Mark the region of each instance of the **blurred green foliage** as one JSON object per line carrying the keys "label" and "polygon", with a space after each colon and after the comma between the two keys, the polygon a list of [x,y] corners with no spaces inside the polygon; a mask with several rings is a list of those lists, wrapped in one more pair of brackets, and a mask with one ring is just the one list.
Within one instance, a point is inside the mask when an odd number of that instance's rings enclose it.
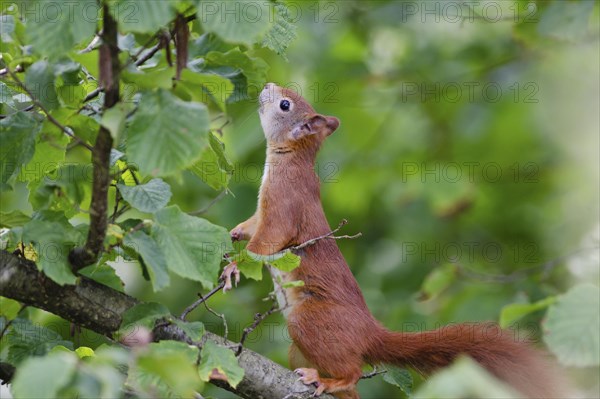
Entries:
{"label": "blurred green foliage", "polygon": [[[337,241],[375,316],[389,329],[413,331],[461,321],[499,320],[503,306],[544,302],[515,320],[511,327],[520,338],[542,338],[541,322],[552,297],[583,281],[598,285],[599,195],[598,181],[600,60],[599,49],[600,9],[595,1],[478,1],[466,3],[435,1],[367,1],[286,2],[288,16],[296,26],[285,31],[293,40],[285,50],[272,35],[265,38],[265,47],[250,49],[250,56],[263,58],[269,72],[251,69],[263,61],[250,60],[227,43],[227,39],[249,44],[266,31],[256,26],[243,26],[233,33],[207,23],[225,42],[208,44],[195,24],[189,50],[190,58],[204,54],[205,46],[222,46],[201,70],[226,76],[230,65],[244,71],[249,92],[236,102],[215,101],[210,110],[213,118],[226,106],[226,115],[210,124],[221,128],[226,155],[233,166],[232,176],[227,162],[220,172],[229,179],[227,195],[218,194],[224,185],[188,171],[165,179],[173,192],[168,203],[186,212],[205,210],[201,215],[214,224],[231,228],[253,214],[264,161],[265,142],[257,112],[256,95],[265,79],[298,90],[319,112],[340,118],[342,126],[326,141],[315,168],[322,179],[322,202],[332,228],[345,218],[350,222],[340,233],[362,232],[361,239]],[[243,279],[237,290],[212,297],[209,306],[227,317],[230,340],[239,340],[243,328],[252,323],[255,314],[269,309],[270,304],[262,300],[273,289],[269,278],[258,281]],[[144,280],[136,261],[111,263],[125,284],[125,291],[141,299],[163,304],[177,315],[204,289],[198,283],[170,274],[170,287],[154,293],[153,282]],[[248,338],[246,346],[286,365],[288,337],[282,315],[271,315]],[[12,191],[2,191],[1,211],[33,212],[26,196],[42,192],[46,186],[14,182]],[[363,398],[400,397],[399,390],[378,377],[358,383]],[[570,371],[581,390],[591,397],[598,394],[597,366]],[[27,308],[23,314],[70,337],[68,324],[47,313]],[[208,330],[223,334],[222,320],[200,306],[189,319],[202,321]],[[131,82],[150,82],[155,87],[169,86],[172,72],[143,77],[125,76]],[[165,15],[141,27],[142,33],[170,20],[176,10],[166,6]],[[95,348],[105,340],[86,331],[78,339],[80,345]],[[183,74],[188,94],[203,84],[205,77]],[[85,162],[84,149],[76,148],[66,156],[72,162]],[[79,204],[89,204],[89,188],[73,194]],[[231,395],[207,384],[205,393],[221,398]],[[240,91],[239,79],[234,76],[227,79],[227,90]],[[97,75],[86,53],[72,57],[81,63],[89,62],[91,74]],[[133,210],[127,217],[143,219],[146,214]],[[158,65],[165,64],[164,51],[154,57]],[[57,133],[45,123],[43,129],[49,136]],[[90,30],[88,26],[73,26],[74,32]],[[164,123],[183,115],[172,112]],[[36,75],[48,74],[40,63]],[[57,98],[46,105],[54,109]],[[76,119],[75,127],[88,122]],[[213,159],[222,155],[214,148]],[[34,33],[30,41],[42,40]],[[79,213],[74,221],[86,219]]]}
{"label": "blurred green foliage", "polygon": [[[350,220],[343,233],[364,233],[360,240],[337,241],[360,285],[371,310],[388,328],[412,331],[460,321],[498,320],[503,305],[536,301],[561,292],[578,281],[598,281],[598,196],[599,100],[598,5],[591,2],[475,2],[472,11],[458,7],[463,18],[456,17],[456,2],[373,2],[343,1],[299,4],[298,38],[287,51],[288,62],[265,51],[262,55],[270,65],[269,80],[299,90],[319,112],[339,117],[342,125],[325,143],[316,168],[323,180],[322,201],[332,228],[343,218]],[[265,144],[254,103],[236,104],[229,109],[234,124],[223,136],[236,168],[230,187],[236,197],[227,197],[209,210],[209,216],[231,228],[254,212]],[[269,283],[248,281],[219,301],[218,311],[231,316],[240,302],[249,305],[246,316],[237,314],[241,326],[251,321],[252,314],[268,307],[254,300],[270,289]],[[281,332],[283,319],[273,319],[277,326],[274,340],[266,326],[251,347],[285,363],[285,333]],[[420,291],[429,274],[449,264],[455,266],[453,280],[426,301]],[[399,393],[376,378],[359,382],[359,390],[365,398],[397,397]],[[543,309],[516,321],[520,337],[540,338]],[[598,389],[598,378],[589,378],[586,385],[592,394]],[[188,180],[174,195],[189,195]]]}

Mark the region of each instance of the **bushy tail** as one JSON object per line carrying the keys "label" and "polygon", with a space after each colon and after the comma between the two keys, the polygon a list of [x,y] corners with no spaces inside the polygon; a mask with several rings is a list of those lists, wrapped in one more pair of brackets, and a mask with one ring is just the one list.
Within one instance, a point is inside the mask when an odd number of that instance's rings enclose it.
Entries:
{"label": "bushy tail", "polygon": [[371,363],[384,363],[413,368],[422,373],[427,374],[437,369],[448,365],[460,354],[468,355],[497,377],[509,384],[520,392],[532,398],[552,398],[565,397],[559,374],[542,352],[535,349],[525,342],[517,340],[512,331],[502,330],[496,324],[453,324],[436,330],[417,333],[399,333],[381,330],[376,345],[368,357]]}

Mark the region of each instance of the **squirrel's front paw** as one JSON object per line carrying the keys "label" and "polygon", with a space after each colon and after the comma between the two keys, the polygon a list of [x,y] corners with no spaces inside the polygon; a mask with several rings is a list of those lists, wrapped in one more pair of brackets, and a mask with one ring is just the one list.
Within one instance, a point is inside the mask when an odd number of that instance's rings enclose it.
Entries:
{"label": "squirrel's front paw", "polygon": [[236,263],[237,262],[233,261],[227,265],[224,269],[219,279],[223,279],[225,283],[223,289],[224,293],[232,289],[232,275],[234,278],[234,282],[236,287],[240,280],[240,273]]}
{"label": "squirrel's front paw", "polygon": [[230,231],[230,235],[232,242],[234,242],[242,240],[244,237],[243,233],[242,228],[238,226]]}

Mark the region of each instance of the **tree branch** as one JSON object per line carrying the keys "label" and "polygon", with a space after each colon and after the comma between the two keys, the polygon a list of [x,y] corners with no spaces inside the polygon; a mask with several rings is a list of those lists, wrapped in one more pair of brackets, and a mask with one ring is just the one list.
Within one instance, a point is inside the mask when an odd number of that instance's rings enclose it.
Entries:
{"label": "tree branch", "polygon": [[[78,285],[59,286],[39,271],[33,262],[1,249],[0,254],[0,295],[16,300],[27,305],[40,308],[94,331],[109,337],[119,329],[124,312],[131,307],[139,303],[136,299],[81,276]],[[235,389],[222,381],[210,381],[214,384],[247,399],[266,398],[284,398],[306,399],[312,395],[314,389],[298,382],[295,374],[276,363],[252,351],[244,349],[238,358],[240,366],[245,370],[245,377]],[[190,342],[184,332],[175,325],[166,325],[155,329],[155,340],[166,339]],[[207,332],[206,339],[228,347],[236,347],[235,343],[228,341],[217,335]],[[319,399],[334,399],[329,395],[321,395]]]}
{"label": "tree branch", "polygon": [[[69,260],[75,272],[95,262],[103,248],[108,222],[107,210],[108,206],[108,189],[110,180],[109,170],[110,166],[110,154],[113,142],[110,132],[107,128],[101,126],[92,152],[93,176],[92,199],[90,209],[90,227],[86,243],[84,247],[75,248],[69,255]],[[103,43],[100,49],[100,82],[105,91],[104,102],[104,109],[112,108],[119,100],[119,76],[120,72],[117,23],[109,11],[108,5],[104,4],[104,26],[102,35]]]}

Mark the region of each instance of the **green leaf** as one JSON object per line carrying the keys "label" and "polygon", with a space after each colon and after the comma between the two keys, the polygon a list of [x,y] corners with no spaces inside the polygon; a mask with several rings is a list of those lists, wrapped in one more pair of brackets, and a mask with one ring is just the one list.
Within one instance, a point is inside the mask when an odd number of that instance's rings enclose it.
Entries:
{"label": "green leaf", "polygon": [[152,397],[193,397],[195,391],[199,390],[202,384],[196,370],[196,362],[199,351],[197,347],[174,341],[162,341],[148,345],[145,352],[139,354],[136,367],[130,369],[127,385],[132,386],[138,391],[152,393]]}
{"label": "green leaf", "polygon": [[239,366],[238,361],[233,351],[224,347],[218,345],[211,341],[207,341],[202,348],[201,356],[201,360],[198,371],[202,380],[207,381],[214,379],[226,380],[231,386],[235,388],[243,378],[244,374],[244,369]]}
{"label": "green leaf", "polygon": [[198,19],[201,23],[205,31],[214,33],[226,41],[234,43],[244,44],[250,46],[258,42],[269,28],[271,24],[268,3],[247,0],[245,1],[213,1],[200,4],[198,8]]}
{"label": "green leaf", "polygon": [[117,143],[119,142],[119,138],[125,127],[125,122],[129,109],[122,103],[118,103],[117,105],[104,111],[101,119],[100,124],[107,129],[108,129],[114,141]]}
{"label": "green leaf", "polygon": [[154,33],[158,30],[165,27],[175,16],[174,2],[170,1],[125,0],[119,0],[111,5],[111,12],[117,20],[121,30],[127,32]]}
{"label": "green leaf", "polygon": [[158,88],[167,89],[171,89],[173,85],[173,79],[175,72],[173,68],[164,68],[162,69],[155,69],[148,71],[124,71],[122,75],[122,80],[128,84],[127,91],[130,92],[136,92],[142,90],[150,90]]}
{"label": "green leaf", "polygon": [[292,281],[289,281],[282,284],[282,288],[286,288],[301,287],[305,286],[305,285],[304,281],[300,280],[296,280]]}
{"label": "green leaf", "polygon": [[276,260],[269,263],[273,266],[285,272],[289,272],[296,268],[300,265],[301,259],[300,257],[294,254],[288,250],[282,257]]}
{"label": "green leaf", "polygon": [[226,156],[224,150],[224,143],[213,134],[211,132],[209,135],[209,141],[211,148],[214,152],[217,157],[217,162],[220,168],[227,173],[232,174],[234,170],[234,167]]}
{"label": "green leaf", "polygon": [[239,270],[246,278],[250,278],[258,281],[262,280],[262,276],[263,262],[252,258],[245,249],[239,253],[234,256],[233,259],[237,264]]}
{"label": "green leaf", "polygon": [[189,69],[183,69],[180,80],[177,87],[183,87],[193,100],[198,102],[207,103],[211,100],[218,105],[221,111],[225,112],[225,103],[227,99],[233,92],[234,86],[231,81],[219,75],[212,73],[198,73],[194,72]]}
{"label": "green leaf", "polygon": [[557,1],[551,3],[542,13],[538,27],[538,31],[541,35],[563,39],[573,40],[582,37],[588,32],[589,28],[590,15],[594,7],[594,1],[580,1],[576,2],[570,1]]}
{"label": "green leaf", "polygon": [[65,57],[53,63],[54,74],[61,77],[65,85],[79,86],[80,81],[80,77],[79,73],[81,70],[81,64],[70,59]]}
{"label": "green leaf", "polygon": [[288,8],[284,2],[276,2],[273,6],[275,11],[274,15],[275,19],[273,24],[265,36],[262,45],[269,48],[278,54],[283,55],[290,44],[296,37],[296,27],[289,17]]}
{"label": "green leaf", "polygon": [[[43,179],[38,182],[34,179],[29,182],[28,187],[30,191],[30,195],[29,199],[32,206],[35,210],[42,210],[49,209],[64,212],[69,218],[78,213],[77,206],[83,202],[89,196],[91,196],[91,185],[93,170],[91,164],[67,164],[56,169],[50,170],[42,169]],[[50,163],[48,169],[53,168],[57,165]]]}
{"label": "green leaf", "polygon": [[220,190],[227,187],[233,172],[233,167],[225,155],[223,145],[213,133],[209,133],[209,145],[205,147],[199,160],[189,169],[196,175],[202,179],[207,184],[215,190]]}
{"label": "green leaf", "polygon": [[161,179],[159,178],[154,178],[145,184],[130,186],[119,184],[117,186],[123,198],[133,207],[143,212],[149,213],[153,213],[165,207],[171,198],[171,193],[170,186]]}
{"label": "green leaf", "polygon": [[224,66],[230,68],[239,69],[247,80],[247,85],[256,89],[262,88],[266,81],[266,73],[269,67],[265,61],[257,57],[251,57],[246,54],[241,52],[239,48],[235,48],[225,53],[213,51],[208,53],[205,58],[209,67]]}
{"label": "green leaf", "polygon": [[0,82],[0,105],[5,104],[11,107],[5,111],[3,107],[0,107],[0,109],[5,113],[13,112],[17,110],[16,109],[15,102],[13,98],[15,95],[19,95],[19,92],[15,91],[8,85],[3,82]]}
{"label": "green leaf", "polygon": [[99,265],[91,265],[84,268],[79,271],[79,275],[80,274],[89,278],[95,281],[121,292],[124,292],[124,283],[116,273],[114,268],[106,264],[101,264]]}
{"label": "green leaf", "polygon": [[31,358],[25,361],[17,370],[12,382],[11,391],[14,396],[18,398],[41,398],[53,399],[59,397],[59,391],[69,383],[75,374],[77,363],[77,357],[72,354],[63,352],[57,352],[44,357]]}
{"label": "green leaf", "polygon": [[205,331],[203,323],[198,321],[196,322],[189,322],[183,321],[179,319],[174,319],[173,321],[179,328],[183,330],[188,337],[194,342],[199,342],[204,334]]}
{"label": "green leaf", "polygon": [[163,89],[156,92],[147,92],[143,94],[139,107],[128,130],[128,141],[127,152],[129,161],[137,164],[143,173],[155,175],[168,175],[173,174],[193,164],[202,149],[207,143],[207,134],[209,126],[208,113],[204,104],[181,101],[169,92]]}
{"label": "green leaf", "polygon": [[62,188],[64,194],[76,204],[80,204],[85,199],[85,190],[86,186],[91,185],[93,177],[93,170],[91,165],[81,164],[68,164],[58,168],[55,173],[46,176],[43,183],[48,186],[53,186]]}
{"label": "green leaf", "polygon": [[473,360],[467,357],[460,357],[451,366],[440,371],[432,376],[422,385],[419,388],[412,397],[417,398],[439,399],[446,398],[498,398],[513,399],[522,398],[522,395],[517,393],[507,385],[495,378]]}
{"label": "green leaf", "polygon": [[14,365],[18,365],[27,358],[33,356],[42,356],[57,346],[64,346],[72,350],[73,346],[72,342],[63,340],[62,336],[50,329],[38,324],[34,324],[28,319],[17,318],[13,320],[8,333],[8,362]]}
{"label": "green leaf", "polygon": [[158,211],[155,215],[155,222],[152,226],[152,235],[165,255],[170,270],[185,278],[201,282],[204,287],[210,289],[216,280],[220,264],[224,254],[232,250],[231,240],[228,231],[224,228],[213,224],[204,219],[191,216],[184,213],[176,206],[171,206]]}
{"label": "green leaf", "polygon": [[170,278],[167,269],[167,263],[163,253],[154,239],[142,231],[137,231],[128,234],[124,237],[123,244],[126,246],[131,248],[140,255],[148,269],[148,273],[153,287],[154,293],[168,286],[170,282]]}
{"label": "green leaf", "polygon": [[91,357],[95,356],[94,350],[88,347],[82,347],[84,346],[77,348],[75,351],[79,358]]}
{"label": "green leaf", "polygon": [[76,276],[72,273],[70,264],[68,261],[68,255],[71,249],[77,245],[83,242],[84,236],[65,220],[61,221],[51,221],[35,219],[27,223],[23,229],[23,240],[25,244],[33,243],[37,256],[37,266],[49,277],[57,283],[61,285],[68,284],[74,284],[76,281]]}
{"label": "green leaf", "polygon": [[122,397],[125,376],[122,370],[126,370],[130,358],[125,350],[114,346],[109,347],[104,344],[95,351],[90,348],[84,347],[78,348],[75,352],[80,359],[75,377],[67,387],[60,392],[59,397],[88,399],[97,398],[118,398]]}
{"label": "green leaf", "polygon": [[29,114],[25,112],[18,112],[0,120],[0,134],[2,138],[2,144],[0,147],[0,183],[7,183],[10,178],[17,173],[22,166],[28,163],[34,153],[35,139],[41,125]]}
{"label": "green leaf", "polygon": [[38,186],[43,180],[44,176],[55,170],[64,163],[66,153],[66,149],[69,143],[70,138],[54,126],[45,121],[41,125],[41,132],[37,136],[33,157],[21,169],[18,178],[21,181],[29,183]]}
{"label": "green leaf", "polygon": [[600,362],[600,307],[600,290],[598,286],[587,284],[581,284],[572,288],[565,294],[558,297],[556,302],[550,306],[544,326],[545,330],[544,340],[550,349],[558,358],[561,363],[568,366],[583,367],[598,366]]}
{"label": "green leaf", "polygon": [[46,60],[42,60],[36,62],[28,68],[25,78],[25,84],[36,100],[44,106],[48,111],[59,107],[59,103],[55,86],[55,78],[53,69]]}
{"label": "green leaf", "polygon": [[0,297],[0,316],[2,316],[9,320],[15,318],[21,309],[21,305],[17,301],[1,296]]}
{"label": "green leaf", "polygon": [[426,276],[421,289],[421,300],[427,300],[436,297],[455,281],[457,273],[456,266],[453,264],[448,263],[436,268]]}
{"label": "green leaf", "polygon": [[14,210],[10,212],[0,212],[0,227],[11,228],[18,226],[22,226],[28,222],[32,218],[17,210]]}
{"label": "green leaf", "polygon": [[501,328],[506,328],[521,318],[531,313],[544,309],[552,304],[556,301],[556,297],[551,296],[534,303],[516,303],[507,305],[502,308],[499,321]]}
{"label": "green leaf", "polygon": [[189,56],[190,60],[201,57],[211,51],[225,52],[236,46],[231,44],[226,43],[220,39],[217,35],[208,32],[203,34],[198,38],[190,42],[189,47]]}
{"label": "green leaf", "polygon": [[62,85],[57,88],[57,96],[62,106],[67,107],[73,109],[79,109],[85,98],[86,94],[84,87],[77,85]]}
{"label": "green leaf", "polygon": [[133,325],[141,325],[151,330],[154,326],[156,320],[170,316],[169,310],[162,304],[151,302],[143,303],[133,306],[124,313],[121,325],[121,330],[126,329]]}
{"label": "green leaf", "polygon": [[[70,51],[76,43],[89,41],[95,30],[97,18],[94,13],[99,10],[95,0],[81,0],[77,2],[66,0],[56,0],[58,1],[30,3],[30,6],[24,5],[23,14],[26,18],[26,31],[35,52],[47,57],[55,59]],[[32,7],[35,12],[28,12]]]}
{"label": "green leaf", "polygon": [[404,393],[408,396],[410,396],[412,392],[413,384],[413,380],[412,376],[408,370],[401,368],[393,366],[386,365],[387,372],[383,375],[384,381],[397,387]]}

